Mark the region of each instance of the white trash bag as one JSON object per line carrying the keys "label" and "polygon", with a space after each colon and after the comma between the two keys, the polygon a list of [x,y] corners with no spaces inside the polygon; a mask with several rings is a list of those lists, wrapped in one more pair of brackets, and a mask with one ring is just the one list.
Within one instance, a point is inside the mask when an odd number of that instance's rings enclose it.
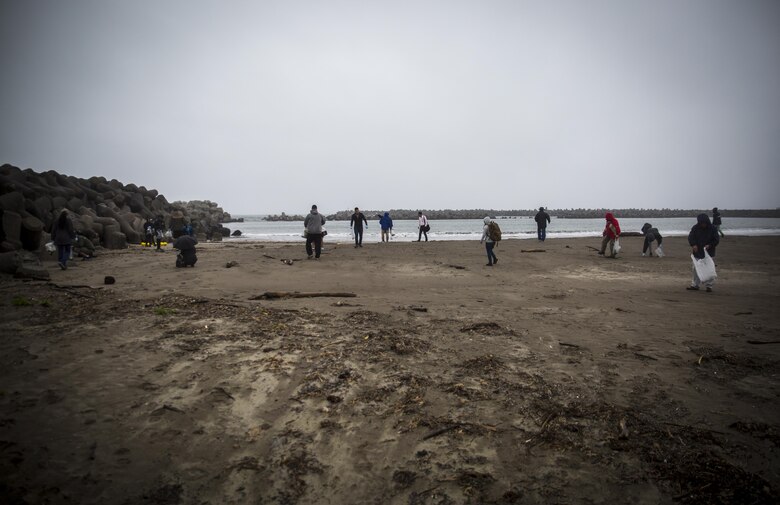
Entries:
{"label": "white trash bag", "polygon": [[713,282],[717,277],[714,261],[705,248],[704,252],[705,256],[703,259],[698,259],[692,254],[691,256],[696,273],[701,283],[707,284]]}
{"label": "white trash bag", "polygon": [[612,252],[613,256],[616,256],[621,250],[622,249],[620,245],[619,240],[617,237],[614,241]]}
{"label": "white trash bag", "polygon": [[45,250],[50,253],[50,254],[55,252],[57,249],[57,248],[53,241],[52,241],[45,243]]}
{"label": "white trash bag", "polygon": [[659,245],[656,249],[655,251],[657,256],[660,258],[665,256],[665,254],[663,251],[662,246]]}

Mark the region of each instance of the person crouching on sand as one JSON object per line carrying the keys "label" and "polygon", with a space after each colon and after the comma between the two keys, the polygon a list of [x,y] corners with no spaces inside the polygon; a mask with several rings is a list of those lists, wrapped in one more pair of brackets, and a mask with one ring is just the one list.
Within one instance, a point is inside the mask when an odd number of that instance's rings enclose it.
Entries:
{"label": "person crouching on sand", "polygon": [[[322,246],[323,231],[322,226],[326,223],[324,216],[318,213],[317,205],[312,205],[310,213],[305,217],[304,224],[306,235],[306,245],[307,259],[320,258]],[[314,244],[314,250],[312,250],[312,244]]]}
{"label": "person crouching on sand", "polygon": [[491,238],[489,229],[490,229],[491,217],[485,217],[483,221],[484,222],[483,231],[482,237],[479,244],[485,243],[488,260],[487,266],[491,266],[499,261],[494,252],[495,241]]}
{"label": "person crouching on sand", "polygon": [[642,256],[647,256],[648,252],[651,258],[653,255],[653,250],[652,243],[656,242],[655,250],[657,257],[663,257],[664,255],[662,247],[663,238],[657,228],[652,227],[651,223],[645,223],[641,230],[645,238],[643,247]]}
{"label": "person crouching on sand", "polygon": [[[703,213],[697,216],[697,224],[693,226],[689,234],[688,239],[689,244],[692,248],[693,256],[697,259],[705,259],[705,249],[710,257],[714,259],[716,252],[716,247],[719,243],[719,236],[716,228],[711,223],[708,215]],[[699,290],[701,282],[694,265],[692,283],[685,289],[692,290]],[[704,284],[707,292],[712,292],[712,281]]]}
{"label": "person crouching on sand", "polygon": [[177,238],[173,244],[173,248],[181,251],[177,254],[176,263],[176,267],[179,268],[190,266],[194,267],[197,261],[196,248],[198,241],[194,236],[187,235],[183,235]]}
{"label": "person crouching on sand", "polygon": [[609,257],[615,258],[616,254],[614,248],[615,242],[619,237],[621,232],[618,220],[614,216],[612,213],[605,213],[606,225],[602,234],[603,238],[600,251],[597,253],[600,255],[605,255],[607,246],[609,246],[610,252]]}

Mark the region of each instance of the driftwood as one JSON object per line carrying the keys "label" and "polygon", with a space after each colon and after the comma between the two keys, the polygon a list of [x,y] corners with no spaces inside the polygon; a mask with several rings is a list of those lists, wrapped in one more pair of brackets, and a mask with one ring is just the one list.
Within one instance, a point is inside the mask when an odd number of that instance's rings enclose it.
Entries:
{"label": "driftwood", "polygon": [[769,341],[753,340],[747,340],[748,345],[749,344],[758,345],[779,344],[780,344],[780,340]]}
{"label": "driftwood", "polygon": [[582,347],[580,345],[563,342],[559,342],[559,345],[562,346],[577,348],[578,348]]}
{"label": "driftwood", "polygon": [[94,287],[87,285],[60,285],[49,281],[48,285],[52,287],[66,292],[74,296],[91,299],[95,298],[94,296],[78,292],[74,290],[80,288],[97,289],[101,289],[101,287]]}
{"label": "driftwood", "polygon": [[595,247],[589,246],[585,246],[589,249],[591,249],[595,251],[600,252],[600,249],[599,249]]}
{"label": "driftwood", "polygon": [[343,292],[266,292],[262,294],[253,296],[248,299],[253,300],[280,299],[287,298],[302,298],[325,297],[356,297],[357,295],[353,293]]}
{"label": "driftwood", "polygon": [[452,424],[433,431],[425,435],[421,440],[426,440],[456,429],[462,426],[459,424]]}
{"label": "driftwood", "polygon": [[521,253],[542,253],[547,251],[543,249],[531,249],[525,250],[527,249],[521,249]]}

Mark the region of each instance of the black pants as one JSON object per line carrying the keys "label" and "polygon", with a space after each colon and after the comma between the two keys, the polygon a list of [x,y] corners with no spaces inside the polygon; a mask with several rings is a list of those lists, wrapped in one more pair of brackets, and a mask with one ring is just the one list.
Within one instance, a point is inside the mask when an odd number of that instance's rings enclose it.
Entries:
{"label": "black pants", "polygon": [[355,245],[360,246],[362,245],[363,232],[363,229],[361,228],[354,228]]}
{"label": "black pants", "polygon": [[[650,247],[651,241],[649,241],[647,237],[646,237],[644,241],[643,249],[642,253],[646,253]],[[662,238],[658,238],[658,246],[659,248],[662,244]],[[652,250],[651,253],[652,255]]]}
{"label": "black pants", "polygon": [[428,241],[427,231],[423,228],[425,227],[419,227],[418,237],[418,241],[420,241],[424,233],[425,239],[425,241]]}
{"label": "black pants", "polygon": [[314,254],[316,258],[319,258],[321,254],[322,239],[323,237],[322,233],[308,233],[306,241],[306,251],[308,256],[312,256],[313,253],[312,248],[312,242],[314,245]]}
{"label": "black pants", "polygon": [[196,254],[194,250],[185,250],[187,251],[182,251],[177,255],[176,262],[176,267],[180,268],[190,266],[194,267],[195,263],[197,262],[197,258]]}

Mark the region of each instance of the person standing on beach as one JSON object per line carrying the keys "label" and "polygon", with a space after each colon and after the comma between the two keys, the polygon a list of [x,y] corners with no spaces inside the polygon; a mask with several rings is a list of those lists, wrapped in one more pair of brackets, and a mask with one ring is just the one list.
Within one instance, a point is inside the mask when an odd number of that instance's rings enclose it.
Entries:
{"label": "person standing on beach", "polygon": [[537,232],[539,241],[544,242],[546,238],[546,228],[547,224],[551,221],[550,217],[545,211],[544,207],[540,207],[538,212],[534,218],[537,224]]}
{"label": "person standing on beach", "polygon": [[483,221],[484,222],[483,231],[482,237],[479,244],[485,243],[488,260],[487,266],[491,267],[498,262],[498,259],[494,252],[495,241],[490,232],[490,226],[492,222],[491,217],[485,217]]}
{"label": "person standing on beach", "polygon": [[364,214],[360,212],[358,207],[355,207],[353,215],[351,217],[350,225],[353,229],[353,232],[355,240],[355,248],[362,247],[363,229],[363,224],[368,225],[367,220]]}
{"label": "person standing on beach", "polygon": [[[693,258],[700,259],[705,259],[705,250],[713,260],[716,253],[716,247],[719,242],[719,236],[715,226],[711,224],[709,217],[704,213],[697,215],[697,224],[693,226],[689,234],[688,239],[689,244],[692,248]],[[692,290],[699,290],[701,283],[694,264],[692,283],[685,289]],[[706,291],[711,293],[712,289],[712,281],[705,283]]]}
{"label": "person standing on beach", "polygon": [[[322,226],[326,223],[324,216],[318,213],[317,205],[312,205],[310,213],[306,217],[304,221],[304,225],[306,233],[306,245],[307,259],[320,258],[322,246],[323,231]],[[312,250],[312,243],[314,246],[314,250]]]}
{"label": "person standing on beach", "polygon": [[420,242],[423,234],[424,234],[426,243],[428,240],[427,232],[430,230],[427,217],[422,212],[422,211],[418,211],[418,242]]}
{"label": "person standing on beach", "polygon": [[717,207],[714,207],[712,210],[713,217],[712,218],[712,224],[717,232],[721,238],[725,236],[721,230],[722,220],[721,215]]}
{"label": "person standing on beach", "polygon": [[651,223],[645,223],[641,230],[645,238],[643,247],[642,256],[646,256],[649,251],[649,257],[653,256],[652,242],[657,242],[655,247],[656,255],[661,258],[664,254],[661,248],[663,238],[657,228],[652,227]]}
{"label": "person standing on beach", "polygon": [[153,224],[153,226],[155,233],[156,250],[162,253],[161,244],[164,235],[165,227],[165,223],[164,219],[162,215],[158,215]]}
{"label": "person standing on beach", "polygon": [[52,227],[51,238],[57,248],[58,260],[59,267],[63,270],[67,270],[67,262],[70,257],[72,244],[76,236],[72,222],[68,216],[67,211],[63,210],[60,214],[57,220]]}
{"label": "person standing on beach", "polygon": [[615,242],[619,237],[621,232],[618,220],[614,216],[613,214],[609,212],[605,214],[606,224],[605,228],[602,234],[603,238],[600,251],[597,253],[604,256],[608,245],[610,249],[609,257],[613,258],[616,257],[615,247]]}
{"label": "person standing on beach", "polygon": [[383,216],[380,218],[379,222],[381,229],[381,241],[383,242],[387,241],[389,244],[391,233],[392,233],[393,223],[392,219],[390,216],[389,212],[385,212]]}

